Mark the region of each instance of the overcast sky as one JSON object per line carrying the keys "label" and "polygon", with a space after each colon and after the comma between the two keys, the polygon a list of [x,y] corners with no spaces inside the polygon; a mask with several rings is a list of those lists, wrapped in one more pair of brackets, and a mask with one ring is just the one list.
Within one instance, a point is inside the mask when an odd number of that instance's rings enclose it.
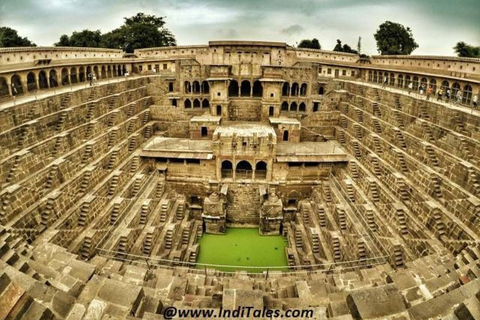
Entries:
{"label": "overcast sky", "polygon": [[315,37],[319,39],[323,49],[332,50],[338,38],[356,49],[358,37],[362,36],[362,53],[377,54],[375,42],[373,35],[380,24],[387,20],[400,23],[411,28],[419,47],[413,54],[444,55],[455,55],[452,48],[459,40],[480,46],[480,24],[479,20],[480,0],[234,0],[188,0],[184,1],[170,0],[0,0],[0,25],[14,28],[38,45],[49,46],[58,40],[61,34],[68,34],[85,29],[107,32],[120,26],[123,22],[123,17],[133,16],[138,12],[166,17],[166,25],[176,37],[178,45],[207,44],[209,40],[231,39],[281,41],[294,45],[302,39]]}

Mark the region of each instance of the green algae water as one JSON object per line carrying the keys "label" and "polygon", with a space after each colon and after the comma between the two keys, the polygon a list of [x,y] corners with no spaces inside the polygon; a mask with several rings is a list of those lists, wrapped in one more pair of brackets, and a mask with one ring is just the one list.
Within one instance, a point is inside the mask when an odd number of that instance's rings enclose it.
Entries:
{"label": "green algae water", "polygon": [[[199,269],[208,268],[231,272],[240,270],[244,270],[251,273],[260,273],[268,269],[269,266],[284,266],[285,268],[269,270],[288,271],[285,250],[287,244],[284,236],[268,236],[260,235],[258,229],[234,228],[227,228],[226,235],[220,235],[204,234],[200,241],[200,248],[197,263],[208,264],[239,266],[237,267],[206,266],[196,265]],[[248,268],[252,266],[265,268]]]}

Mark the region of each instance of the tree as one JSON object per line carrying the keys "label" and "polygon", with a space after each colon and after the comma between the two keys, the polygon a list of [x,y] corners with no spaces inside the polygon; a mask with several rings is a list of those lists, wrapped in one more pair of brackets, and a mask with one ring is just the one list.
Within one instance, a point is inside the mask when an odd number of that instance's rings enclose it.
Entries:
{"label": "tree", "polygon": [[301,40],[300,44],[297,46],[300,48],[306,48],[317,49],[321,49],[321,46],[318,40],[319,39],[314,38],[311,40],[307,39]]}
{"label": "tree", "polygon": [[383,55],[408,55],[412,53],[418,46],[413,37],[412,31],[409,27],[405,28],[403,25],[393,22],[387,21],[380,25],[374,36],[377,43],[377,50]]}
{"label": "tree", "polygon": [[343,51],[342,47],[342,43],[341,40],[337,39],[337,43],[333,50],[334,51],[341,52]]}
{"label": "tree", "polygon": [[480,47],[476,47],[465,43],[465,42],[462,41],[457,43],[455,47],[453,47],[458,57],[480,57]]}
{"label": "tree", "polygon": [[110,48],[122,49],[125,51],[131,53],[136,49],[163,46],[176,46],[176,41],[174,36],[165,26],[164,17],[157,17],[153,15],[146,15],[143,13],[138,13],[137,15],[129,18],[124,18],[124,25],[102,36],[101,45]]}
{"label": "tree", "polygon": [[358,53],[357,51],[352,49],[348,44],[343,44],[343,47],[341,40],[337,39],[337,43],[333,50],[334,51],[340,52],[353,53]]}
{"label": "tree", "polygon": [[0,47],[15,47],[32,46],[36,46],[36,44],[32,42],[28,39],[24,37],[19,36],[17,31],[11,28],[7,27],[0,27]]}
{"label": "tree", "polygon": [[84,47],[100,47],[100,43],[102,35],[100,30],[93,31],[86,29],[78,33],[75,30],[69,38],[67,35],[62,35],[59,42],[54,44],[56,46],[61,46]]}
{"label": "tree", "polygon": [[358,54],[361,54],[361,41],[362,39],[360,35],[358,40],[357,47]]}

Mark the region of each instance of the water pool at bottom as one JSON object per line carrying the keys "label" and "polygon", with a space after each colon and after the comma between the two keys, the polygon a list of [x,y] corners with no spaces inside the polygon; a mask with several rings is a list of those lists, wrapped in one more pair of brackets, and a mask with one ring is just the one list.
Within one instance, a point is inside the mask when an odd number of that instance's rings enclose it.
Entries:
{"label": "water pool at bottom", "polygon": [[[250,272],[262,272],[268,270],[288,271],[288,265],[284,248],[287,246],[286,239],[282,236],[272,236],[260,235],[258,229],[236,228],[227,228],[226,235],[220,235],[204,234],[200,241],[200,248],[197,263],[206,264],[224,265],[237,266],[235,267],[209,266],[197,265],[197,268],[210,268],[225,271],[231,271],[244,270]],[[268,269],[272,266],[284,266],[284,268],[278,269]],[[253,266],[262,268],[248,268]]]}

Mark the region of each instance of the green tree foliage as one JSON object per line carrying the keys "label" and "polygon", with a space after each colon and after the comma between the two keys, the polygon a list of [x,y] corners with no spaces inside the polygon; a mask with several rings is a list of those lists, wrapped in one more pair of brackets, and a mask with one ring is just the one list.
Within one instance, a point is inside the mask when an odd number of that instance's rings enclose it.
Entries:
{"label": "green tree foliage", "polygon": [[132,53],[135,49],[165,46],[176,46],[176,41],[174,36],[165,26],[164,17],[157,17],[153,15],[146,15],[143,13],[138,13],[137,15],[129,18],[124,18],[124,25],[104,35],[102,39],[102,45],[109,48],[115,48],[122,49],[127,52]]}
{"label": "green tree foliage", "polygon": [[24,37],[19,36],[17,31],[11,28],[7,27],[0,27],[0,47],[15,47],[32,46],[36,46],[36,44],[32,42],[28,39]]}
{"label": "green tree foliage", "polygon": [[462,41],[457,43],[455,47],[453,47],[458,57],[480,57],[480,47],[476,47],[465,43],[465,42]]}
{"label": "green tree foliage", "polygon": [[157,17],[153,15],[145,15],[143,12],[128,18],[124,18],[124,25],[107,33],[103,34],[98,30],[94,31],[88,30],[84,30],[80,32],[73,32],[71,36],[65,35],[61,36],[59,42],[55,43],[56,46],[100,47],[121,49],[127,52],[132,53],[135,49],[162,46],[173,46],[177,44],[174,36],[165,26],[165,17]]}
{"label": "green tree foliage", "polygon": [[99,47],[102,35],[100,30],[93,31],[86,29],[80,32],[73,32],[69,38],[67,35],[62,35],[59,42],[54,44],[56,46],[61,46],[84,47]]}
{"label": "green tree foliage", "polygon": [[343,44],[343,47],[341,40],[337,39],[337,43],[334,48],[333,51],[342,52],[350,53],[354,53],[356,54],[359,52],[353,49],[347,44]]}
{"label": "green tree foliage", "polygon": [[405,28],[403,25],[393,22],[387,21],[380,25],[378,31],[373,35],[377,43],[377,51],[383,55],[408,55],[412,53],[418,46],[413,37],[412,31],[409,27]]}
{"label": "green tree foliage", "polygon": [[297,46],[300,48],[306,48],[317,49],[321,49],[321,46],[318,40],[319,39],[313,38],[312,40],[308,39],[301,40],[300,44]]}

